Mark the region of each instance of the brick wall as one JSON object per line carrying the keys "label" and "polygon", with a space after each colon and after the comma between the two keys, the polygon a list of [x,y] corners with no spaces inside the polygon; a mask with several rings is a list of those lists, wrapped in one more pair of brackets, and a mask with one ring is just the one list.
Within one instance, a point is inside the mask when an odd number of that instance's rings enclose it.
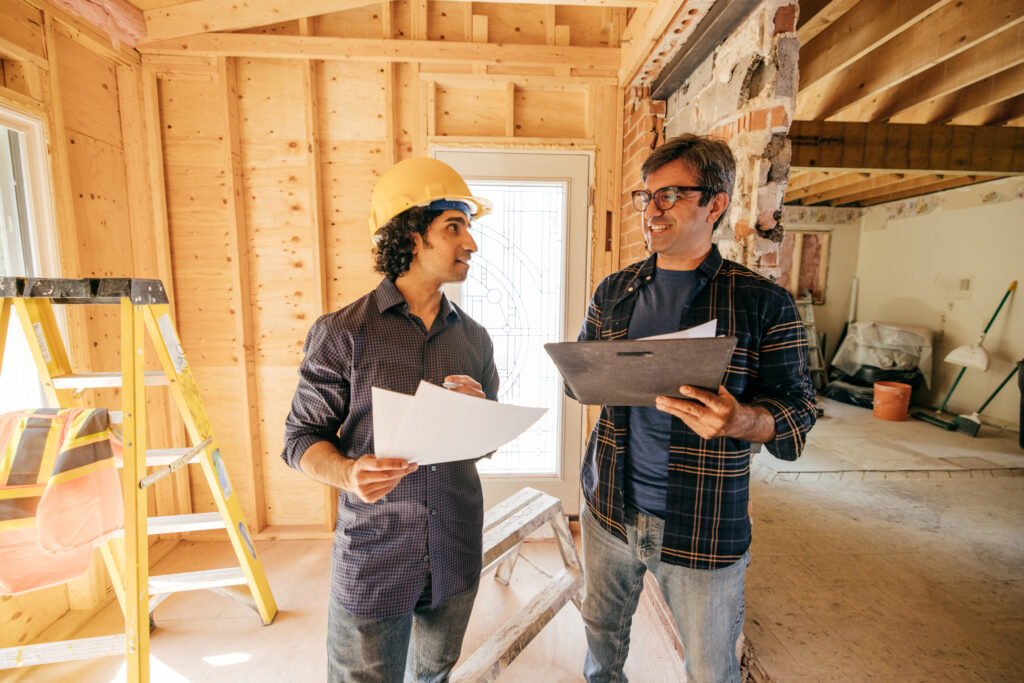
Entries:
{"label": "brick wall", "polygon": [[777,275],[777,248],[783,237],[782,201],[789,175],[790,143],[786,137],[795,107],[799,45],[795,30],[797,7],[793,0],[764,0],[687,79],[666,103],[649,99],[647,88],[635,88],[626,102],[623,137],[623,189],[620,240],[620,266],[645,257],[640,220],[629,201],[629,192],[642,186],[638,169],[654,143],[685,132],[717,135],[728,142],[737,160],[737,181],[726,219],[713,236],[725,256],[771,276]]}
{"label": "brick wall", "polygon": [[633,89],[627,98],[623,120],[623,165],[620,228],[620,247],[619,258],[621,267],[647,257],[647,253],[641,229],[641,215],[632,207],[631,190],[643,188],[639,168],[655,146],[664,140],[663,126],[666,102],[649,99],[649,88],[638,87]]}

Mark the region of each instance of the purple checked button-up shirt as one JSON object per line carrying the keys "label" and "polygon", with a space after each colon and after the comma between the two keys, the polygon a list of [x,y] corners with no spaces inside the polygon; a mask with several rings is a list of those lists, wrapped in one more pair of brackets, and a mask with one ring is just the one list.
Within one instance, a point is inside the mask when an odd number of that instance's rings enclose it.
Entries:
{"label": "purple checked button-up shirt", "polygon": [[[493,345],[485,329],[443,296],[439,313],[429,331],[414,317],[393,281],[385,278],[375,290],[342,309],[317,319],[307,337],[298,385],[287,420],[283,458],[294,469],[307,448],[319,441],[332,442],[343,456],[355,458],[374,453],[371,390],[372,386],[413,395],[421,379],[440,385],[446,375],[465,374],[479,381],[488,399],[496,398],[499,381],[493,358]],[[389,617],[411,612],[430,577],[433,605],[468,589],[481,572],[483,503],[480,481],[473,460],[422,466],[383,498],[371,504],[341,490],[332,556],[331,593],[347,610],[365,617]]]}

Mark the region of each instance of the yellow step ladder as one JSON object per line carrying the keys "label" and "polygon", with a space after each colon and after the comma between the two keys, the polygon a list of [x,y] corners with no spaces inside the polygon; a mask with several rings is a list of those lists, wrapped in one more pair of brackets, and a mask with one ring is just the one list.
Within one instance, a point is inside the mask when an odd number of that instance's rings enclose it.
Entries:
{"label": "yellow step ladder", "polygon": [[[193,376],[172,323],[167,297],[160,280],[113,278],[85,279],[0,278],[0,363],[12,310],[18,316],[49,401],[59,407],[79,406],[81,391],[92,388],[122,387],[123,494],[125,509],[124,537],[105,542],[100,549],[125,616],[126,634],[0,649],[0,669],[125,653],[129,681],[149,681],[149,616],[159,600],[174,592],[207,588],[241,600],[256,610],[265,625],[272,622],[278,610],[227,472]],[[121,372],[74,373],[57,324],[52,304],[118,304],[121,312]],[[147,534],[179,533],[225,527],[239,562],[237,567],[150,577]],[[200,465],[219,512],[148,518],[146,487],[188,463]],[[194,447],[190,448],[146,450],[146,385],[168,385]],[[148,332],[163,370],[145,372],[145,336]],[[161,468],[147,475],[146,467]]]}

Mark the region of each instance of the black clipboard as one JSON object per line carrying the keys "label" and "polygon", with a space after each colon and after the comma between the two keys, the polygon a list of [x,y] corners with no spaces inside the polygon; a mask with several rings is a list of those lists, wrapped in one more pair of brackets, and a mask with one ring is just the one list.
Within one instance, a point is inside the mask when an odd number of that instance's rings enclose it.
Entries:
{"label": "black clipboard", "polygon": [[546,343],[545,349],[579,402],[590,405],[654,406],[656,397],[662,395],[680,397],[679,385],[690,385],[717,393],[737,343],[736,336],[707,338],[600,341]]}

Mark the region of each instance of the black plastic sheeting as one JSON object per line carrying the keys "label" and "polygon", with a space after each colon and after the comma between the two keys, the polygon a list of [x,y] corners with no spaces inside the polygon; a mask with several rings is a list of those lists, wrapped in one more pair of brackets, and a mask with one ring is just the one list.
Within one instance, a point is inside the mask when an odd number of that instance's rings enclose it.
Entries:
{"label": "black plastic sheeting", "polygon": [[900,382],[910,385],[914,393],[924,386],[924,377],[919,369],[907,370],[884,369],[868,365],[862,365],[853,376],[833,366],[829,375],[830,383],[820,392],[824,396],[848,404],[873,409],[874,390],[873,385],[877,381]]}

